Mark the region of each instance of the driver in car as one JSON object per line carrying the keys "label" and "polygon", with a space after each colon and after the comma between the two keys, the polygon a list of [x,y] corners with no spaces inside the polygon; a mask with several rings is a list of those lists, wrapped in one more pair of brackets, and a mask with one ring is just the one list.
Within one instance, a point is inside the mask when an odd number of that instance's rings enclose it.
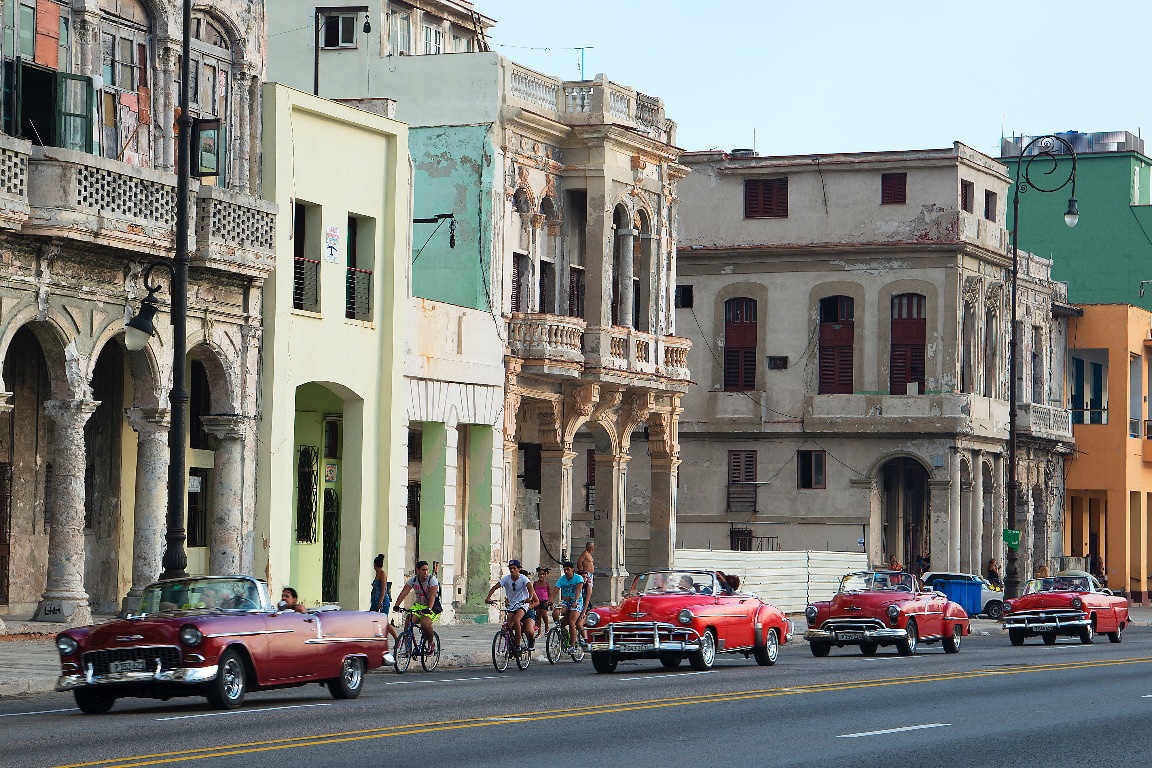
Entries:
{"label": "driver in car", "polygon": [[677,586],[680,591],[689,592],[695,592],[694,585],[691,575],[685,574],[681,576]]}

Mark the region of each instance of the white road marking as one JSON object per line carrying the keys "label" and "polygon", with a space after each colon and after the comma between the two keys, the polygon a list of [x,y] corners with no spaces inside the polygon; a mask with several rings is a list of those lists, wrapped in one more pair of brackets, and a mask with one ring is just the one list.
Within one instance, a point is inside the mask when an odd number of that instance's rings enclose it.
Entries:
{"label": "white road marking", "polygon": [[495,722],[523,722],[527,721],[523,718],[513,717],[491,717],[486,719]]}
{"label": "white road marking", "polygon": [[[1141,698],[1152,698],[1152,694],[1148,695],[1142,695]],[[28,713],[31,714],[37,714],[35,713]]]}
{"label": "white road marking", "polygon": [[660,679],[673,677],[695,675],[702,675],[711,673],[711,670],[698,671],[681,673],[675,673],[655,674],[632,677],[616,678],[620,681]]}
{"label": "white road marking", "polygon": [[504,679],[499,676],[485,676],[483,677],[472,677],[448,679],[435,679],[413,680],[396,681],[383,683],[383,685],[400,685],[461,682],[500,679]]}
{"label": "white road marking", "polygon": [[951,724],[935,723],[901,727],[874,731],[839,735],[837,738],[855,738],[890,734],[918,730],[952,726]]}
{"label": "white road marking", "polygon": [[860,660],[867,661],[880,661],[907,660],[920,659],[925,657],[918,655],[906,656],[894,655],[887,655],[883,656],[878,656],[860,657]]}
{"label": "white road marking", "polygon": [[31,715],[65,712],[78,711],[78,708],[67,708],[65,709],[58,709],[38,711],[10,713],[0,714],[0,717],[7,717]]}
{"label": "white road marking", "polygon": [[161,718],[155,718],[156,721],[165,721],[231,715],[255,714],[269,711],[299,708],[320,707],[333,706],[329,703],[319,703],[317,704],[291,705],[286,706],[270,707],[255,709],[239,710],[224,712],[217,712],[180,716],[173,716]]}

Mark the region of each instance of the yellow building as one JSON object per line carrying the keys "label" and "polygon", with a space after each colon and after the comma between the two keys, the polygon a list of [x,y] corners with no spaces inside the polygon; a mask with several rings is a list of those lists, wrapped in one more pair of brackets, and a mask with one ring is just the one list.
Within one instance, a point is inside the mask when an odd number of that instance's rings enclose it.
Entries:
{"label": "yellow building", "polygon": [[1083,305],[1084,316],[1069,320],[1069,386],[1077,450],[1067,478],[1068,509],[1064,527],[1064,554],[1088,558],[1088,567],[1095,571],[1098,563],[1102,563],[1108,586],[1115,591],[1125,590],[1133,602],[1148,602],[1152,549],[1149,545],[1149,511],[1152,507],[1152,434],[1149,430],[1148,396],[1152,387],[1152,312],[1124,304]]}
{"label": "yellow building", "polygon": [[410,222],[407,126],[379,114],[331,102],[277,84],[266,84],[263,105],[263,189],[281,205],[276,237],[276,270],[265,283],[256,533],[257,569],[275,591],[291,583],[308,605],[337,601],[347,608],[368,608],[373,555],[384,551],[390,563],[401,564],[406,519],[404,509],[403,346]]}

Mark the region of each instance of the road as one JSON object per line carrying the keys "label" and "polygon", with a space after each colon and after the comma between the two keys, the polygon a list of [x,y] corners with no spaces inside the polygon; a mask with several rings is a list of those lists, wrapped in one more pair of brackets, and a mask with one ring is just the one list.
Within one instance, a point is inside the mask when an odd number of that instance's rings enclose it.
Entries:
{"label": "road", "polygon": [[372,674],[359,700],[337,703],[319,686],[251,694],[242,710],[214,712],[200,699],[120,700],[108,715],[82,716],[67,694],[32,695],[0,701],[0,763],[6,767],[179,765],[280,768],[286,763],[354,767],[407,762],[424,766],[524,766],[540,762],[588,766],[885,766],[1079,766],[1102,763],[1113,766],[1146,765],[1147,730],[1152,723],[1152,628],[1132,627],[1118,646],[1102,638],[1089,647],[1072,640],[1013,648],[1003,634],[967,637],[959,655],[946,655],[938,646],[924,647],[915,658],[898,657],[891,649],[869,659],[845,648],[824,659],[813,658],[802,641],[783,649],[777,666],[765,669],[741,658],[721,657],[711,673],[667,672],[654,662],[621,664],[615,675],[595,675],[589,663],[533,664],[528,671],[497,673],[489,667],[438,673]]}

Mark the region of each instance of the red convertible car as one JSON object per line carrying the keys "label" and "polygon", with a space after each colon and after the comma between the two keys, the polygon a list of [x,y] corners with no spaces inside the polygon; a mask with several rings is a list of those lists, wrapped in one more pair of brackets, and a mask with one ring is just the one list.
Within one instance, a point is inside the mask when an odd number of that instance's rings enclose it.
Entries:
{"label": "red convertible car", "polygon": [[719,580],[713,571],[668,570],[636,575],[621,605],[596,608],[589,612],[586,622],[588,646],[594,668],[599,673],[612,673],[621,659],[659,659],[665,668],[676,668],[686,657],[694,670],[703,671],[711,668],[717,653],[740,653],[746,657],[753,656],[761,666],[770,666],[776,663],[780,645],[789,641],[793,632],[792,622],[778,609],[753,595],[734,591]]}
{"label": "red convertible car", "polygon": [[958,653],[963,635],[970,635],[970,619],[961,606],[948,600],[942,593],[924,589],[916,577],[902,571],[866,571],[847,574],[842,577],[837,594],[829,601],[816,602],[808,606],[805,613],[808,626],[805,636],[814,657],[828,656],[832,647],[859,646],[864,655],[874,655],[880,646],[895,645],[901,655],[913,655],[921,643],[927,644],[941,642],[947,653]]}
{"label": "red convertible car", "polygon": [[72,691],[79,709],[87,713],[107,712],[119,697],[167,698],[203,695],[218,708],[231,709],[241,705],[248,691],[301,685],[314,682],[325,684],[336,699],[354,698],[360,694],[366,670],[382,666],[387,630],[383,614],[325,609],[301,613],[274,607],[266,583],[247,576],[197,577],[153,583],[143,593],[139,614],[104,624],[70,629],[57,635],[56,643],[62,664],[57,691]]}
{"label": "red convertible car", "polygon": [[1028,582],[1024,596],[1004,603],[1004,619],[1012,646],[1022,645],[1027,637],[1039,635],[1047,645],[1055,644],[1058,635],[1079,637],[1082,644],[1092,644],[1095,633],[1107,633],[1111,643],[1121,643],[1124,628],[1130,622],[1127,599],[1113,595],[1110,591],[1101,587],[1094,577],[1084,571],[1063,571],[1055,577],[1034,579]]}

